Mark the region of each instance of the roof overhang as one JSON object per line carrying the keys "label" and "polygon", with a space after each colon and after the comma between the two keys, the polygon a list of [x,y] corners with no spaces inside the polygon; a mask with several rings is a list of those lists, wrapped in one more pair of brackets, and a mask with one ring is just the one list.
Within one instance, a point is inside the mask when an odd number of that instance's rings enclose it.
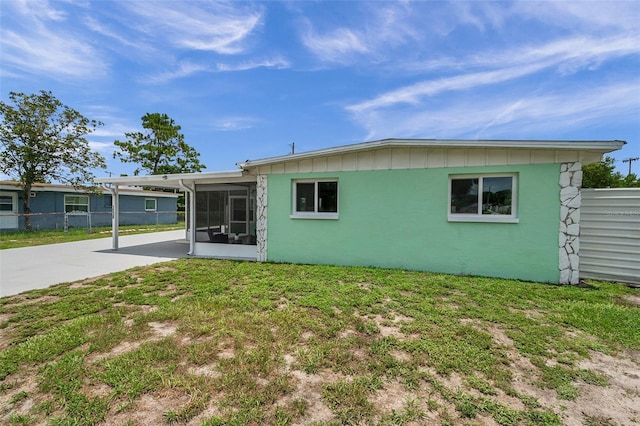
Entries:
{"label": "roof overhang", "polygon": [[390,148],[411,148],[415,147],[434,148],[473,148],[496,149],[527,149],[595,151],[603,154],[617,150],[623,147],[627,142],[618,140],[606,141],[597,140],[591,141],[549,140],[485,140],[427,139],[386,139],[375,141],[346,145],[301,153],[255,160],[250,160],[236,164],[243,169],[249,169],[253,167],[291,161],[363,151]]}
{"label": "roof overhang", "polygon": [[256,177],[249,175],[242,170],[234,170],[232,171],[206,172],[193,173],[137,176],[106,177],[93,179],[95,183],[105,185],[132,186],[167,188],[183,189],[181,183],[188,184],[202,184],[231,183],[256,182]]}

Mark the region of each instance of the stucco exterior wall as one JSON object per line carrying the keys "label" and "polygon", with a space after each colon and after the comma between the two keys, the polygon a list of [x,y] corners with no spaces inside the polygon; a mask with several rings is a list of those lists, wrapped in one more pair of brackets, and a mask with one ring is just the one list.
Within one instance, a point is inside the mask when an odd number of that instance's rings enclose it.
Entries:
{"label": "stucco exterior wall", "polygon": [[[268,175],[268,195],[269,199],[267,260],[300,263],[375,266],[460,274],[491,276],[557,283],[559,279],[558,260],[558,219],[560,212],[559,187],[560,164],[524,164],[520,165],[477,167],[454,167],[430,169],[349,171],[318,173],[288,173]],[[518,223],[448,222],[448,177],[454,174],[501,173],[518,172]],[[339,216],[337,220],[291,219],[292,179],[337,178],[339,182]]]}

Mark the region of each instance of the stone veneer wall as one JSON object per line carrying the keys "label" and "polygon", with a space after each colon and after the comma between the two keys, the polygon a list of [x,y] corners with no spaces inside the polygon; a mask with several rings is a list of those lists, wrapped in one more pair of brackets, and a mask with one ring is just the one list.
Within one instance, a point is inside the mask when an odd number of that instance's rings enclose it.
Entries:
{"label": "stone veneer wall", "polygon": [[579,284],[579,251],[580,215],[581,197],[580,190],[582,182],[582,166],[580,162],[572,162],[568,163],[561,163],[559,180],[560,192],[560,213],[559,236],[559,284]]}
{"label": "stone veneer wall", "polygon": [[256,215],[257,221],[256,225],[257,253],[257,260],[264,263],[267,259],[267,175],[257,175],[257,188]]}

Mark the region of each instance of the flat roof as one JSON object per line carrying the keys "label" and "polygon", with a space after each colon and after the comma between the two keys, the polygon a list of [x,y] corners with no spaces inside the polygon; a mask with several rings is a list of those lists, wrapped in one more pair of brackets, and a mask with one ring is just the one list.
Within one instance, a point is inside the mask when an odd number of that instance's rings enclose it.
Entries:
{"label": "flat roof", "polygon": [[188,183],[197,182],[201,184],[256,182],[256,176],[248,175],[247,170],[257,166],[324,156],[329,156],[362,151],[389,148],[409,148],[413,147],[434,148],[474,148],[564,150],[594,151],[604,154],[622,148],[627,142],[619,140],[474,140],[449,139],[383,139],[322,149],[300,153],[246,161],[237,164],[239,170],[139,176],[104,177],[96,178],[93,182],[101,184],[156,187],[184,189],[179,182]]}
{"label": "flat roof", "polygon": [[471,140],[449,139],[385,139],[372,141],[322,149],[300,153],[247,161],[236,164],[241,168],[245,169],[257,166],[324,156],[328,156],[375,149],[420,147],[431,148],[484,148],[507,149],[532,149],[598,151],[603,153],[615,151],[623,147],[627,142],[619,140],[532,140]]}
{"label": "flat roof", "polygon": [[180,184],[181,181],[185,183],[192,183],[196,181],[200,184],[213,183],[232,183],[255,182],[257,177],[248,175],[244,170],[233,170],[231,171],[205,172],[190,173],[138,176],[104,177],[94,179],[95,183],[100,184],[125,185],[172,188],[183,190],[183,188]]}

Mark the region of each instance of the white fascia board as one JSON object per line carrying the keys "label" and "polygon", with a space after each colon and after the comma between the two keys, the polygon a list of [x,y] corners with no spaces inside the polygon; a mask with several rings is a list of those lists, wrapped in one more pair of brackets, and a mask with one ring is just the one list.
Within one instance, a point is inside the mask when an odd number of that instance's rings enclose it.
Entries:
{"label": "white fascia board", "polygon": [[173,188],[181,188],[180,181],[188,182],[203,183],[207,181],[238,181],[245,177],[250,180],[256,178],[246,176],[243,170],[235,170],[231,171],[205,172],[178,174],[138,176],[106,177],[94,179],[94,183],[105,184],[135,186],[151,186]]}
{"label": "white fascia board", "polygon": [[246,169],[258,166],[289,161],[299,160],[323,156],[329,156],[374,149],[399,147],[452,148],[489,148],[512,149],[540,149],[563,150],[578,150],[597,151],[603,153],[611,152],[620,149],[627,142],[618,140],[606,141],[536,140],[458,140],[448,139],[444,140],[428,139],[383,139],[385,140],[374,141],[340,146],[301,153],[248,161],[237,164],[241,168]]}

